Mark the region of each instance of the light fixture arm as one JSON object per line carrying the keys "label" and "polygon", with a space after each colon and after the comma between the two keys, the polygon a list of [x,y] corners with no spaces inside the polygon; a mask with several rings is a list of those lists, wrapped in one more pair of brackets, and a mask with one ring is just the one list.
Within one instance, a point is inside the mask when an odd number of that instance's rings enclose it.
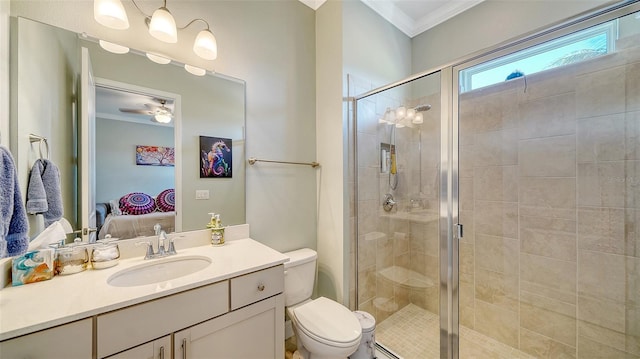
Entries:
{"label": "light fixture arm", "polygon": [[178,29],[180,30],[184,30],[185,29],[194,23],[198,21],[199,21],[203,22],[206,26],[206,29],[209,30],[210,30],[210,26],[208,22],[206,20],[199,18],[195,19],[194,19],[188,23],[188,24],[183,27],[179,27]]}
{"label": "light fixture arm", "polygon": [[[136,0],[131,0],[134,5],[139,12],[143,15],[145,16],[145,21],[147,24],[147,26],[151,18],[151,15],[147,15],[138,5],[135,1]],[[166,7],[166,0],[165,0],[163,6]]]}

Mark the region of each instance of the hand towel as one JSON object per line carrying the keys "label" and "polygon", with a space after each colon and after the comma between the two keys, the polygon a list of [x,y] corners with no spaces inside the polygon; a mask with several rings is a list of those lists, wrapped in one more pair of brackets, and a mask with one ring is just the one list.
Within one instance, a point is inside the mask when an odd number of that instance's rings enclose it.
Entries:
{"label": "hand towel", "polygon": [[27,212],[31,214],[43,213],[45,228],[62,218],[63,212],[59,169],[54,163],[46,159],[37,159],[34,164],[31,171],[27,192]]}
{"label": "hand towel", "polygon": [[9,150],[5,146],[0,146],[0,233],[7,242],[7,256],[17,256],[25,253],[28,247],[29,242],[28,233],[29,228],[28,221],[21,195],[15,164],[12,156]]}

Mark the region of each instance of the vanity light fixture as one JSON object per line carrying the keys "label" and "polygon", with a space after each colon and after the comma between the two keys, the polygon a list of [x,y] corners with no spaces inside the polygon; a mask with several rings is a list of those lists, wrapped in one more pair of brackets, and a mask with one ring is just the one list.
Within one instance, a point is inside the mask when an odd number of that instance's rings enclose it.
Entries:
{"label": "vanity light fixture", "polygon": [[159,64],[167,64],[171,62],[171,59],[155,54],[146,52],[146,56],[147,58],[152,61]]}
{"label": "vanity light fixture", "polygon": [[117,54],[124,54],[128,53],[130,49],[127,47],[113,43],[102,40],[99,40],[99,44],[104,50]]}
{"label": "vanity light fixture", "polygon": [[[197,35],[194,41],[193,50],[196,55],[206,60],[215,60],[217,57],[217,42],[208,22],[200,18],[192,20],[184,27],[177,27],[175,20],[166,5],[166,0],[163,0],[163,5],[154,11],[152,15],[147,15],[138,5],[135,0],[131,0],[137,10],[145,16],[145,23],[147,24],[150,35],[159,40],[168,43],[178,43],[177,34],[178,30],[182,30],[199,21],[206,25],[206,29],[201,30]],[[127,16],[120,0],[94,0],[94,17],[99,24],[115,29],[127,29],[129,26]]]}
{"label": "vanity light fixture", "polygon": [[206,74],[206,70],[201,68],[185,64],[184,66],[185,70],[194,75],[199,76],[203,76]]}

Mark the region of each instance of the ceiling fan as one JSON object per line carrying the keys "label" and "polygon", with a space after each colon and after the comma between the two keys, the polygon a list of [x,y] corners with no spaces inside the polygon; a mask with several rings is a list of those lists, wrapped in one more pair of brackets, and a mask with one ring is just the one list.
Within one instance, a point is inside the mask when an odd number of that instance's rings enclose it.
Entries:
{"label": "ceiling fan", "polygon": [[148,103],[143,104],[147,109],[139,109],[119,108],[120,112],[136,114],[147,115],[152,116],[151,121],[159,123],[169,123],[173,117],[173,114],[170,108],[166,107],[167,99],[153,98],[153,101],[157,102],[160,104],[159,106],[154,104]]}

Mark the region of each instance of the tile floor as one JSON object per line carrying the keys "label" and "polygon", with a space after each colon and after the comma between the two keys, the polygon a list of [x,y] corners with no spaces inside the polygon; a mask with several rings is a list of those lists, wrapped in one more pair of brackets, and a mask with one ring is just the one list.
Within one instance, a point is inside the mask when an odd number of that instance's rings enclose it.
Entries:
{"label": "tile floor", "polygon": [[[392,315],[382,322],[376,325],[376,340],[397,354],[403,359],[439,359],[439,317],[436,315],[413,304],[409,304]],[[529,359],[534,357],[468,328],[460,326],[460,358],[471,359],[475,358],[482,359],[494,358],[503,359]],[[381,352],[379,358],[387,358]]]}

